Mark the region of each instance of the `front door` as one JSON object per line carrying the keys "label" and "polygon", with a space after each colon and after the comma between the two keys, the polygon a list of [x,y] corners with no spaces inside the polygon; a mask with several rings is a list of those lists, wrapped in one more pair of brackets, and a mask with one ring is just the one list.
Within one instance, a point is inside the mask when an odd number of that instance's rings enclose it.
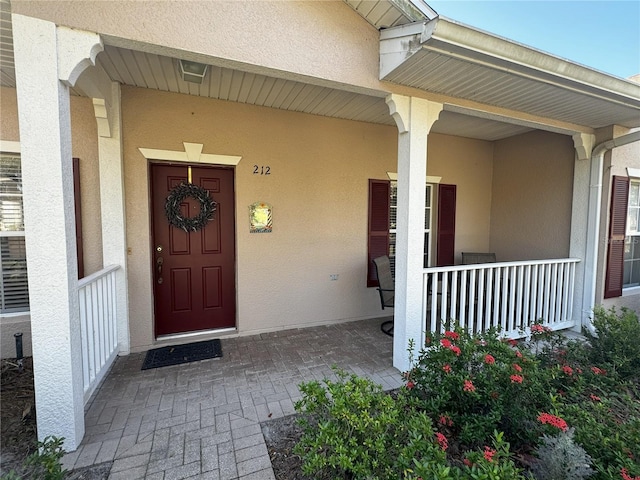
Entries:
{"label": "front door", "polygon": [[[229,327],[234,327],[236,311],[235,296],[235,230],[234,171],[228,168],[206,167],[191,167],[183,165],[151,164],[152,192],[153,258],[154,303],[155,311],[155,336]],[[191,183],[208,191],[210,196],[217,204],[214,216],[205,226],[194,231],[186,231],[170,224],[165,207],[170,191],[190,179]],[[184,218],[195,218],[200,212],[200,201],[187,195],[180,205],[180,215]]]}

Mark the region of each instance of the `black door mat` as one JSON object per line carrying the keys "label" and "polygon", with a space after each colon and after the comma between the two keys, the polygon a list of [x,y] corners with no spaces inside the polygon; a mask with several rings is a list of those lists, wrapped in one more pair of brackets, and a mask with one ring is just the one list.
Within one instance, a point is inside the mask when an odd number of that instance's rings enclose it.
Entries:
{"label": "black door mat", "polygon": [[222,357],[222,351],[220,339],[213,339],[215,340],[204,341],[174,346],[170,346],[149,350],[147,353],[143,364],[141,370],[156,368],[186,363],[208,359]]}

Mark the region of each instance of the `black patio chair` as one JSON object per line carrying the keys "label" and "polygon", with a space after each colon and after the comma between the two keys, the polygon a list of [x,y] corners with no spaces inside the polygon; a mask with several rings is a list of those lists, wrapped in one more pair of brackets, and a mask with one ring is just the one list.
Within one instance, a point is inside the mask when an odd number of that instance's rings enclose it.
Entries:
{"label": "black patio chair", "polygon": [[[389,257],[385,255],[377,258],[373,259],[376,274],[379,285],[377,289],[379,293],[382,309],[394,307],[395,289],[395,283],[391,271]],[[389,320],[381,323],[381,331],[389,336],[393,336],[393,320]]]}

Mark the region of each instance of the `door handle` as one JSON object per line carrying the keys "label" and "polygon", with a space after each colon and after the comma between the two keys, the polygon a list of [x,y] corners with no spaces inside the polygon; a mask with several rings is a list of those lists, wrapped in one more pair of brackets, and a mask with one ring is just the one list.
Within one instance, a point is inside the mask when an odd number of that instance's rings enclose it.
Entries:
{"label": "door handle", "polygon": [[162,277],[163,257],[158,257],[156,261],[158,277],[159,277],[157,282],[161,284],[163,282]]}

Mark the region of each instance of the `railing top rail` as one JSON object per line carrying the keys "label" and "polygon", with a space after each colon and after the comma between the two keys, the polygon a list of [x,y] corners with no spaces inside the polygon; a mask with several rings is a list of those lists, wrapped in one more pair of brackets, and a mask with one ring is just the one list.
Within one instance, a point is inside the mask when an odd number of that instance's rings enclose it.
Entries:
{"label": "railing top rail", "polygon": [[425,274],[447,272],[484,269],[491,269],[509,267],[540,265],[549,265],[567,263],[577,263],[582,260],[578,258],[562,258],[558,259],[530,260],[521,261],[501,262],[465,265],[459,265],[440,267],[431,267],[423,269]]}
{"label": "railing top rail", "polygon": [[81,288],[99,279],[120,268],[120,266],[115,264],[107,266],[100,270],[90,275],[83,278],[78,281],[78,288]]}

